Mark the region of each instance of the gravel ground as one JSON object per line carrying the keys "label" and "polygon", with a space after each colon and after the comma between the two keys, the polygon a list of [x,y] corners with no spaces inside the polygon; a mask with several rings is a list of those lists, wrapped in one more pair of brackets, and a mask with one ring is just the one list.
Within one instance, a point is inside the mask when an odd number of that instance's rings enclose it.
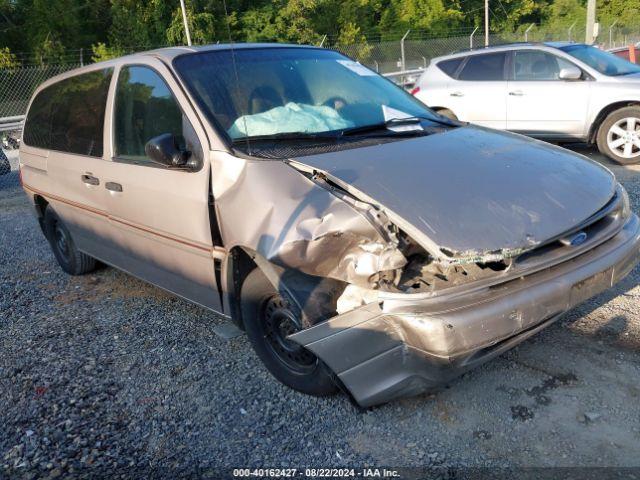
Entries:
{"label": "gravel ground", "polygon": [[[223,319],[109,267],[83,277],[68,277],[58,268],[21,190],[0,183],[0,469],[0,476],[16,474],[52,478],[78,473],[98,476],[119,467],[126,476],[154,473],[164,477],[188,472],[216,478],[230,476],[232,467],[419,466],[444,474],[461,467],[503,468],[577,466],[640,467],[640,272],[638,268],[617,287],[567,313],[563,319],[515,349],[455,381],[437,392],[399,401],[363,412],[354,408],[343,394],[321,400],[299,394],[277,383],[260,364],[243,335],[227,341],[213,331],[226,323]],[[630,193],[633,209],[640,212],[640,167],[613,169]]]}

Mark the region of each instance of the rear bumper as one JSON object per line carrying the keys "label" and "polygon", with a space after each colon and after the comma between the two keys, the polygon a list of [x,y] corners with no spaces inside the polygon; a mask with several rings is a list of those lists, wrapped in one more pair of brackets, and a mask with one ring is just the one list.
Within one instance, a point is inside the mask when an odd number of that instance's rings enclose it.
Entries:
{"label": "rear bumper", "polygon": [[552,323],[564,312],[585,300],[609,288],[629,273],[640,260],[640,220],[633,214],[624,227],[615,237],[579,256],[548,269],[513,281],[439,301],[437,297],[413,300],[407,295],[407,300],[390,299],[379,304],[369,304],[289,337],[311,350],[329,366],[360,405],[365,407],[416,394],[443,383],[506,351]]}

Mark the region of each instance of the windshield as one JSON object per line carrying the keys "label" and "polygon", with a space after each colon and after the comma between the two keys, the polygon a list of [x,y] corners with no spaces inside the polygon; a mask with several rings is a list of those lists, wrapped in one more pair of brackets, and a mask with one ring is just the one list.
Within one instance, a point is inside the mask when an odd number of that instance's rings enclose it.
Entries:
{"label": "windshield", "polygon": [[396,118],[419,117],[438,121],[434,113],[407,93],[376,73],[334,51],[312,48],[279,47],[275,48],[242,48],[231,50],[210,51],[180,56],[174,60],[174,66],[190,91],[211,122],[226,132],[232,140],[255,137],[276,136],[281,139],[298,134],[314,134],[345,131],[382,123]]}
{"label": "windshield", "polygon": [[605,75],[612,76],[617,76],[635,73],[640,73],[640,66],[634,64],[610,53],[588,45],[571,45],[560,48],[565,52]]}

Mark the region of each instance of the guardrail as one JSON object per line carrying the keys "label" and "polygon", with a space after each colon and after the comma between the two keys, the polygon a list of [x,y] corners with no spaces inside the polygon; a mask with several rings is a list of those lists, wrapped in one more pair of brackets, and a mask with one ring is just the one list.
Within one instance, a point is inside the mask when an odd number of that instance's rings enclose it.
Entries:
{"label": "guardrail", "polygon": [[23,124],[24,124],[25,116],[21,115],[20,116],[4,117],[0,118],[0,132],[5,131],[11,131],[22,130]]}
{"label": "guardrail", "polygon": [[415,84],[419,77],[425,70],[424,68],[418,68],[420,69],[404,70],[385,73],[381,74],[386,77],[391,79],[395,83],[401,86],[406,89],[410,89]]}

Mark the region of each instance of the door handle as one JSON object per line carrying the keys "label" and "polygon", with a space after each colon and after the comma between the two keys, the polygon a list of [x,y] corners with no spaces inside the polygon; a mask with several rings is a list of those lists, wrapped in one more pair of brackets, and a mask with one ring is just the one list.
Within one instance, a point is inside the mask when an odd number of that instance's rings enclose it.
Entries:
{"label": "door handle", "polygon": [[114,182],[106,182],[105,184],[105,188],[111,191],[116,192],[122,192],[123,188],[121,184]]}
{"label": "door handle", "polygon": [[463,97],[464,95],[464,93],[457,91],[455,92],[450,93],[450,96],[457,97]]}
{"label": "door handle", "polygon": [[85,174],[80,177],[85,184],[97,186],[100,182],[98,178],[91,175]]}
{"label": "door handle", "polygon": [[525,94],[522,91],[518,90],[517,91],[513,91],[509,92],[509,95],[512,96],[522,96]]}

